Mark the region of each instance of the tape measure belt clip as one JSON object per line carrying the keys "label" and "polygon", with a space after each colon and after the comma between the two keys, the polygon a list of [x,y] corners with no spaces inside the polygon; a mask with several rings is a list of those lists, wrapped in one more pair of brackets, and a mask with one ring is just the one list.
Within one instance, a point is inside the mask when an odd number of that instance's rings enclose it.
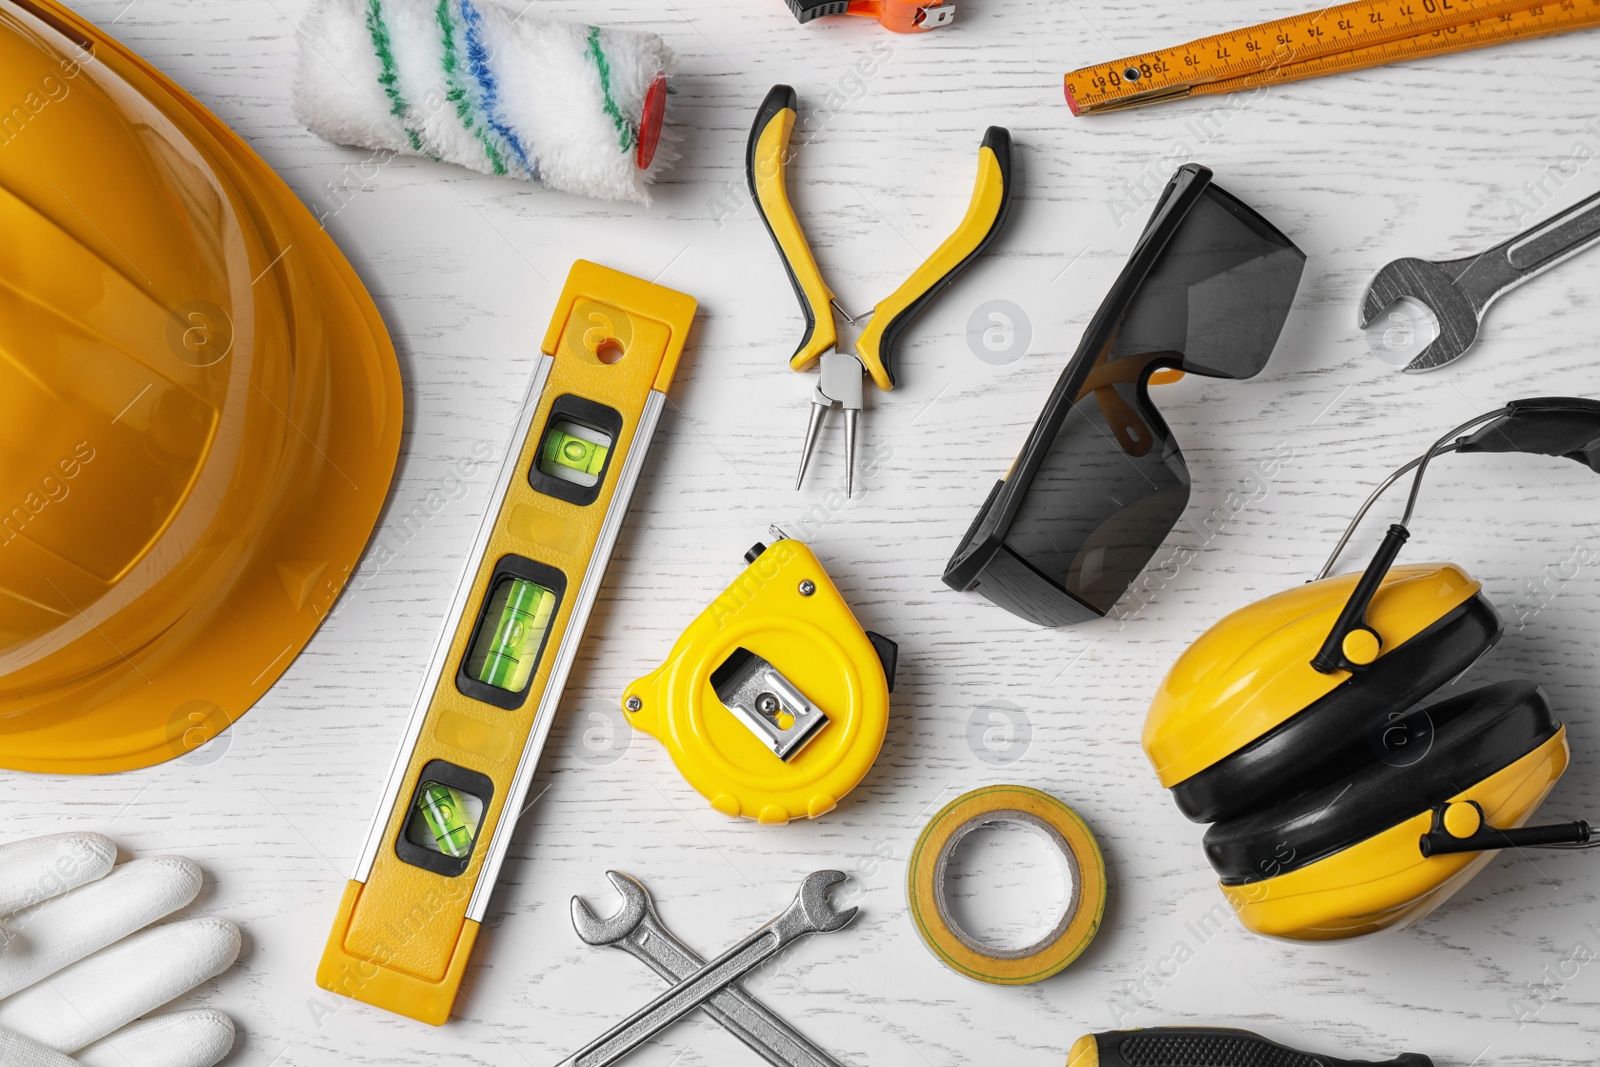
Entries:
{"label": "tape measure belt clip", "polygon": [[786,762],[798,753],[829,721],[826,712],[808,699],[800,689],[769,662],[740,645],[711,674],[710,683],[722,704],[780,759]]}

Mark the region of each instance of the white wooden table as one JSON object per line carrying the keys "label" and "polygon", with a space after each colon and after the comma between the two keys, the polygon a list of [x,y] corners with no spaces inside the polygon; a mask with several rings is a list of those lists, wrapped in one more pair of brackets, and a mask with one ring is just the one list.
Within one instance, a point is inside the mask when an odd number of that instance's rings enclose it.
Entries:
{"label": "white wooden table", "polygon": [[[1322,947],[1267,942],[1233,924],[1196,936],[1221,901],[1190,825],[1156,783],[1137,742],[1149,695],[1184,645],[1228,610],[1310,577],[1368,488],[1449,426],[1516,395],[1599,394],[1600,255],[1576,259],[1493,308],[1477,350],[1443,373],[1404,377],[1375,360],[1354,321],[1359,293],[1376,267],[1403,254],[1441,259],[1482,249],[1521,228],[1509,201],[1544,183],[1542,218],[1600,186],[1596,122],[1598,34],[1574,35],[1284,87],[1263,95],[1075,120],[1060,96],[1065,70],[1300,10],[1295,0],[964,0],[954,27],[907,39],[861,19],[797,26],[780,0],[534,0],[539,14],[657,30],[682,57],[668,119],[682,156],[648,209],[604,205],[416,160],[394,160],[350,195],[328,225],[378,301],[400,352],[408,405],[401,461],[376,544],[387,548],[275,688],[231,733],[190,761],[99,779],[4,775],[4,838],[78,827],[112,834],[130,854],[188,853],[211,879],[195,911],[231,916],[247,934],[241,962],[193,998],[226,1009],[241,1025],[231,1064],[551,1064],[660,990],[632,959],[579,944],[566,917],[571,894],[605,900],[607,867],[638,875],[682,937],[711,954],[779,911],[805,871],[834,866],[854,875],[863,916],[851,930],[805,943],[754,989],[845,1063],[1057,1065],[1077,1035],[1116,1026],[1232,1024],[1331,1055],[1377,1058],[1415,1049],[1443,1064],[1592,1064],[1599,1053],[1600,868],[1581,852],[1499,860],[1422,925],[1372,941]],[[584,256],[695,294],[702,312],[523,819],[454,1018],[438,1030],[321,993],[312,973],[488,488],[492,464],[459,485],[454,465],[503,444],[562,278]],[[1287,232],[1310,256],[1300,298],[1273,363],[1248,384],[1187,379],[1162,406],[1194,471],[1191,519],[1223,508],[1228,520],[1147,606],[1071,630],[1039,630],[938,581],[945,559],[1025,432],[1148,213],[1131,191],[1192,158]],[[727,821],[686,786],[655,741],[623,730],[615,698],[741,568],[740,553],[775,521],[810,541],[867,626],[894,636],[903,651],[889,739],[870,777],[823,820],[777,828]],[[800,320],[767,234],[743,194],[743,148],[753,108],[777,81],[795,84],[805,110],[831,112],[790,178],[819,260],[847,309],[867,308],[933,249],[964,211],[983,127],[1007,125],[1017,142],[1019,186],[1011,221],[990,252],[919,320],[904,351],[900,390],[869,400],[863,445],[880,470],[844,502],[838,427],[831,426],[805,492],[791,489],[810,382],[784,369]],[[1573,463],[1488,457],[1441,461],[1426,491],[1406,559],[1455,558],[1481,578],[1509,621],[1506,637],[1461,683],[1538,678],[1569,723],[1575,763],[1542,812],[1554,819],[1600,816],[1595,616],[1600,600],[1593,559],[1600,481]],[[1100,938],[1067,972],[1030,988],[983,987],[938,965],[912,932],[902,880],[914,836],[938,805],[971,787],[1005,780],[1041,787],[1072,803],[1097,831],[1110,863],[1111,897]],[[288,101],[302,0],[73,0],[231,123],[313,205],[367,154],[322,143],[296,123]],[[1032,840],[998,832],[978,850],[973,922],[1015,939],[1049,924],[1062,888]],[[732,1039],[697,1017],[637,1054],[640,1066],[757,1063]],[[966,335],[975,311],[1000,298],[1026,311],[1028,351],[1003,366],[978,358]],[[1369,555],[1385,517],[1358,538],[1349,567]],[[437,491],[449,499],[424,522],[402,522]],[[1285,450],[1290,457],[1264,481],[1250,467]]]}

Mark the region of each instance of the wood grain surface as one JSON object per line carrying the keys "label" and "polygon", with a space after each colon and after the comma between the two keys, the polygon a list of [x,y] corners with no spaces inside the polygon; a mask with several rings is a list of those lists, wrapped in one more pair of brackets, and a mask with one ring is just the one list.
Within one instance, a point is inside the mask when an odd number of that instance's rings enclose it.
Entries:
{"label": "wood grain surface", "polygon": [[[229,1064],[553,1064],[658,992],[659,981],[629,957],[581,945],[567,920],[571,894],[605,903],[608,867],[643,879],[672,929],[709,956],[779,911],[808,870],[848,870],[862,917],[847,931],[809,939],[749,986],[845,1064],[1058,1064],[1077,1035],[1120,1026],[1235,1024],[1323,1054],[1368,1058],[1423,1051],[1441,1065],[1585,1065],[1600,1059],[1600,861],[1579,852],[1500,857],[1432,918],[1400,933],[1333,947],[1272,943],[1226,919],[1199,837],[1156,783],[1137,741],[1151,692],[1185,644],[1229,610],[1312,577],[1369,487],[1452,425],[1515,396],[1599,393],[1600,253],[1575,259],[1494,305],[1475,351],[1433,375],[1403,376],[1377,360],[1354,319],[1365,281],[1394,257],[1449,258],[1480,250],[1600,188],[1599,33],[1577,34],[1159,109],[1074,119],[1060,94],[1066,70],[1301,10],[1294,0],[964,0],[952,28],[901,38],[862,18],[797,25],[780,0],[533,0],[529,13],[662,33],[681,58],[667,120],[678,159],[648,207],[612,206],[411,158],[360,175],[367,152],[325,144],[299,125],[289,104],[302,0],[72,0],[237,129],[327,223],[378,302],[400,353],[408,407],[400,467],[367,561],[314,641],[236,729],[182,762],[104,778],[2,776],[0,840],[71,828],[105,831],[130,855],[192,855],[210,879],[196,912],[230,916],[246,931],[242,961],[190,999],[226,1009],[242,1032]],[[321,993],[312,973],[476,524],[498,461],[561,281],[581,256],[693,293],[702,308],[452,1022],[435,1029]],[[1310,257],[1299,300],[1268,370],[1248,383],[1188,379],[1160,395],[1195,478],[1186,522],[1162,550],[1194,557],[1110,620],[1041,630],[939,582],[945,560],[1024,435],[1172,169],[1192,158],[1296,240]],[[901,642],[889,740],[868,779],[826,818],[779,828],[729,821],[700,800],[650,737],[629,735],[614,708],[622,687],[657,664],[681,629],[742,567],[740,555],[775,522],[811,543],[866,625]],[[1569,725],[1574,762],[1540,816],[1600,817],[1597,613],[1600,608],[1600,480],[1571,462],[1493,456],[1443,460],[1425,490],[1406,560],[1455,559],[1481,579],[1509,622],[1504,640],[1457,684],[1536,678]],[[984,127],[1008,126],[1018,147],[1018,193],[1005,232],[909,331],[896,392],[870,395],[861,450],[875,468],[843,499],[840,426],[830,423],[805,490],[792,487],[811,381],[785,369],[801,322],[778,260],[744,189],[742,155],[753,108],[781,80],[823,121],[795,159],[790,185],[820,263],[846,309],[870,307],[931,251],[965,211]],[[977,785],[1007,781],[1036,786],[1072,803],[1098,833],[1110,867],[1111,898],[1100,937],[1068,971],[1030,988],[984,987],[944,969],[918,941],[906,912],[905,864],[916,835],[938,805]],[[639,1067],[758,1062],[706,1019],[693,1018],[635,1055]],[[1010,852],[986,877],[1023,913],[1061,897]],[[975,342],[996,299],[1023,310],[1010,363]],[[1352,548],[1357,566],[1398,504],[1388,501]]]}

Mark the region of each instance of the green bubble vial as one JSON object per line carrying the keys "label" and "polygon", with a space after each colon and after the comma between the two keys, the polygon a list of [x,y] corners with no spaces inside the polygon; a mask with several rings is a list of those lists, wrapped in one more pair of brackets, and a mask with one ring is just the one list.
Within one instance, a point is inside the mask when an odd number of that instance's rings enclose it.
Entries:
{"label": "green bubble vial", "polygon": [[467,662],[467,674],[477,681],[518,694],[527,686],[554,613],[557,597],[551,590],[525,579],[507,577],[497,585],[472,643]]}
{"label": "green bubble vial", "polygon": [[609,454],[612,443],[611,435],[587,425],[564,419],[557,419],[547,431],[540,451],[538,467],[546,475],[587,487],[598,484]]}
{"label": "green bubble vial", "polygon": [[418,812],[423,817],[431,840],[438,851],[453,858],[464,858],[471,853],[477,827],[477,819],[471,809],[477,807],[467,795],[437,782],[428,782],[419,791],[416,803]]}

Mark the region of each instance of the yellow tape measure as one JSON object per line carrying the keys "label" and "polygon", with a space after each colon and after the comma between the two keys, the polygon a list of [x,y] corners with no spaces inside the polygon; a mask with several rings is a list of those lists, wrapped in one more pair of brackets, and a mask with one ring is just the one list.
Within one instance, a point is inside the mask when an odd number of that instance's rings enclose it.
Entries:
{"label": "yellow tape measure", "polygon": [[773,528],[780,538],[770,547],[758,543],[746,556],[750,566],[687,628],[661,666],[629,686],[623,695],[623,707],[632,725],[660,739],[684,777],[717,811],[773,824],[826,814],[867,775],[886,736],[897,653],[895,642],[863,629],[809,547]]}
{"label": "yellow tape measure", "polygon": [[1194,95],[1218,94],[1486,46],[1491,44],[1550,35],[1600,25],[1600,0],[1565,0],[1533,5],[1524,0],[1360,0],[1204,38],[1171,48],[1086,67],[1064,76],[1066,100],[1076,115],[1127,109]]}

